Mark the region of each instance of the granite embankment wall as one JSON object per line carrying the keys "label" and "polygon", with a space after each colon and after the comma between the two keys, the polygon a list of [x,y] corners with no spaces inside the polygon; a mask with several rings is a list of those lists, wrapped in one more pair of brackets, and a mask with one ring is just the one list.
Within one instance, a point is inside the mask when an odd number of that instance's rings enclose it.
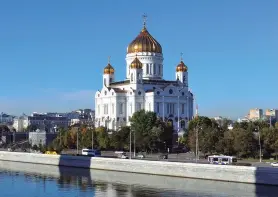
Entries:
{"label": "granite embankment wall", "polygon": [[40,164],[60,166],[64,166],[105,170],[125,172],[136,173],[159,175],[166,176],[213,180],[234,182],[249,183],[273,185],[278,185],[278,169],[274,168],[243,167],[241,166],[223,166],[204,164],[184,163],[173,162],[157,161],[115,159],[109,158],[99,158],[81,157],[61,155],[51,155],[27,153],[5,152],[0,150],[0,160],[20,162]]}

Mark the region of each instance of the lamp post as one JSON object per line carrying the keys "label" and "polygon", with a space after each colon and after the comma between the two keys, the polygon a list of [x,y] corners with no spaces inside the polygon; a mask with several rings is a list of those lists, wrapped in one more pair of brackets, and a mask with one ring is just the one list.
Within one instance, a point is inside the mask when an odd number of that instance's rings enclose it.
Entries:
{"label": "lamp post", "polygon": [[131,141],[132,136],[131,135],[131,128],[130,131],[130,138],[129,151],[129,159],[131,159],[131,145],[132,139]]}
{"label": "lamp post", "polygon": [[136,141],[135,134],[135,130],[133,131],[134,135],[134,159],[136,156],[136,148],[135,139]]}
{"label": "lamp post", "polygon": [[197,124],[196,131],[196,164],[198,161],[198,153],[199,155],[198,150],[198,126]]}
{"label": "lamp post", "polygon": [[262,162],[262,158],[261,147],[261,141],[260,134],[259,127],[257,127],[258,132],[259,136],[258,134],[259,138],[259,149],[260,153],[259,154],[260,158],[260,162]]}
{"label": "lamp post", "polygon": [[79,150],[78,151],[79,147],[78,149],[79,143],[79,129],[78,127],[77,134],[77,143],[76,148],[77,154],[78,156]]}

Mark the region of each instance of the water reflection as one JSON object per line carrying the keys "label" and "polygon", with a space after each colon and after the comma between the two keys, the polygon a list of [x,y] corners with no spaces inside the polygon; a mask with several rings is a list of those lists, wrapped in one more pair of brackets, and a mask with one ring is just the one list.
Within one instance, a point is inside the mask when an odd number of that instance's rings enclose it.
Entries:
{"label": "water reflection", "polygon": [[[276,196],[278,191],[278,187],[263,186],[256,186],[251,184],[230,183],[213,181],[196,180],[192,179],[176,178],[156,176],[105,171],[83,169],[75,168],[61,167],[33,164],[28,164],[0,161],[0,186],[1,196],[26,196],[30,197],[34,196],[38,197],[73,196],[96,196],[103,196],[114,197],[118,196],[129,197],[160,197],[167,196],[171,197],[178,196],[198,196],[200,197],[207,196]],[[256,193],[259,187],[265,192],[260,194]]]}

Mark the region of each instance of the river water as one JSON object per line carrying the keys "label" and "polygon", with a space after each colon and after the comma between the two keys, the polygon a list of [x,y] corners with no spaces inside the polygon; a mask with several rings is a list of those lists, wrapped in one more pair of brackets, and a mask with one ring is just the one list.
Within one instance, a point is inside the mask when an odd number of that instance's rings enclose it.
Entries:
{"label": "river water", "polygon": [[169,197],[180,197],[184,196],[189,197],[208,197],[212,196],[221,197],[227,196],[242,197],[264,196],[271,197],[278,196],[278,187],[236,183],[178,178],[117,172],[84,169],[52,166],[45,165],[0,161],[0,196],[3,197],[119,197]]}

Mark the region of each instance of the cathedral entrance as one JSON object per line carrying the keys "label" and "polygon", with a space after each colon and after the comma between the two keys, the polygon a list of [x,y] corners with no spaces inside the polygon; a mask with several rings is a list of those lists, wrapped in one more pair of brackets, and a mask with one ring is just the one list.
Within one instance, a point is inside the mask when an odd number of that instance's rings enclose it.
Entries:
{"label": "cathedral entrance", "polygon": [[173,129],[173,120],[172,119],[168,119],[167,124],[169,126]]}

